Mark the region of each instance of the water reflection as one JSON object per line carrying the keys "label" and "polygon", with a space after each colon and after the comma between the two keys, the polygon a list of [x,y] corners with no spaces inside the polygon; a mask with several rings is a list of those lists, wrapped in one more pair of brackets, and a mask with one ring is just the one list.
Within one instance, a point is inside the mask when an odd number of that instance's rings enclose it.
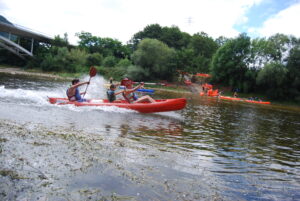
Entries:
{"label": "water reflection", "polygon": [[[133,179],[146,180],[141,186],[123,175],[117,175],[112,171],[104,170],[106,176],[96,172],[103,167],[93,166],[92,170],[85,175],[88,179],[81,182],[82,177],[76,178],[77,186],[84,185],[102,188],[108,191],[114,190],[110,185],[118,186],[121,194],[126,194],[125,182],[129,181],[133,190],[128,195],[132,196],[141,191],[147,192],[142,195],[148,199],[155,198],[165,200],[174,200],[182,189],[191,194],[191,200],[197,200],[200,191],[205,194],[206,189],[210,194],[209,188],[216,189],[220,197],[232,200],[290,200],[299,198],[300,178],[300,113],[291,109],[287,110],[273,106],[252,105],[238,102],[222,101],[215,98],[203,98],[189,94],[171,94],[160,92],[156,93],[155,98],[172,98],[183,96],[188,98],[187,107],[181,111],[157,114],[144,114],[116,108],[76,108],[72,106],[65,107],[49,105],[46,101],[38,100],[38,96],[46,100],[46,95],[53,91],[51,95],[63,96],[68,83],[61,83],[45,81],[36,81],[8,78],[0,80],[0,85],[6,86],[1,88],[1,118],[8,120],[17,120],[44,125],[53,128],[63,128],[79,133],[101,136],[103,143],[117,152],[120,156],[109,160],[117,165],[116,172],[120,170],[119,165],[123,165],[121,170],[138,175]],[[103,78],[94,77],[94,84],[89,89],[94,97],[104,97]],[[161,187],[161,178],[165,178],[166,182]],[[163,195],[166,190],[170,196]],[[148,185],[155,189],[150,191]],[[111,157],[110,149],[107,157]],[[159,195],[152,197],[151,193]],[[209,183],[212,177],[213,184]]]}

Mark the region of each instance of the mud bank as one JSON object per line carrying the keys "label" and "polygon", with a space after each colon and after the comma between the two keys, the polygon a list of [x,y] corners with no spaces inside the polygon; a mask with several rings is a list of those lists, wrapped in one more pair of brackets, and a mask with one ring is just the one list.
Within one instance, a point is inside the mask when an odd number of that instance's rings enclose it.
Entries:
{"label": "mud bank", "polygon": [[0,120],[0,200],[20,200],[24,201],[35,200],[96,200],[179,200],[220,199],[215,180],[204,171],[197,176],[168,168],[167,164],[175,165],[172,161],[175,157],[171,150],[164,148],[162,155],[157,152],[163,148],[134,143],[130,140],[122,137],[109,141],[95,133],[87,133],[57,128],[49,130],[40,125],[24,124]]}

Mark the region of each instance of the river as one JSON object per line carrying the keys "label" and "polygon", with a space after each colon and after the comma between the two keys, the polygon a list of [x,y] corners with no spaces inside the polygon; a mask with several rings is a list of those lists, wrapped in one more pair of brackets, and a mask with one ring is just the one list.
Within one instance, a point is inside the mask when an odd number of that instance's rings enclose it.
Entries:
{"label": "river", "polygon": [[[64,97],[66,89],[70,83],[14,75],[0,74],[0,200],[136,200],[300,200],[300,110],[296,108],[289,108],[273,105],[262,105],[221,100],[214,98],[207,98],[187,93],[155,92],[154,98],[169,98],[186,97],[188,101],[186,108],[180,111],[150,114],[142,114],[129,110],[112,107],[75,107],[71,105],[58,106],[49,104],[46,97]],[[105,98],[104,79],[97,75],[91,81],[86,98]],[[87,76],[80,80],[89,80]],[[81,91],[86,89],[82,86]]]}

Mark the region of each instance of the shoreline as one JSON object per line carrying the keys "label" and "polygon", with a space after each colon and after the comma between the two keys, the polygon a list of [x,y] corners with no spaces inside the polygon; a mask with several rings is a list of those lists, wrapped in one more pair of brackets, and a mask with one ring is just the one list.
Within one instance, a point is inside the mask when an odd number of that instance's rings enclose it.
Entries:
{"label": "shoreline", "polygon": [[[21,69],[23,68],[18,67],[0,66],[0,73],[8,74],[13,75],[18,75],[31,76],[35,77],[51,79],[58,80],[67,80],[69,81],[73,79],[73,77],[63,77],[59,75],[54,75],[49,73],[43,72],[31,72]],[[146,88],[153,89],[154,89],[158,91],[162,91],[180,93],[192,93],[190,90],[182,91],[174,89],[167,89],[157,88],[149,86]]]}
{"label": "shoreline", "polygon": [[8,74],[13,75],[18,75],[31,76],[43,78],[47,78],[57,80],[70,80],[73,78],[69,77],[63,77],[58,75],[54,75],[49,73],[33,72],[26,71],[19,67],[12,67],[0,66],[0,73]]}
{"label": "shoreline", "polygon": [[[26,71],[19,67],[1,66],[0,64],[0,73],[8,74],[13,75],[19,75],[30,76],[48,79],[60,80],[69,81],[73,79],[72,77],[63,77],[59,75],[54,75],[49,73],[41,72],[32,72]],[[148,86],[147,88],[152,89],[159,91],[179,93],[186,93],[199,94],[201,91],[201,87],[196,85],[197,84],[193,84],[185,91],[183,91],[175,89],[171,89],[167,88],[165,89]],[[271,100],[271,105],[276,105],[284,108],[289,107],[300,109],[300,106],[297,104],[289,104],[284,102],[272,101]]]}

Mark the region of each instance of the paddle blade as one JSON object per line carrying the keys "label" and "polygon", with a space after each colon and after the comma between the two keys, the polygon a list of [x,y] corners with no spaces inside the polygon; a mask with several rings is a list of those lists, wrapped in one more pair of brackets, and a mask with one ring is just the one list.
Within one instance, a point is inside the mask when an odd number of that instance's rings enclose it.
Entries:
{"label": "paddle blade", "polygon": [[93,65],[90,69],[89,75],[91,76],[89,77],[94,77],[96,75],[97,71],[95,67]]}

